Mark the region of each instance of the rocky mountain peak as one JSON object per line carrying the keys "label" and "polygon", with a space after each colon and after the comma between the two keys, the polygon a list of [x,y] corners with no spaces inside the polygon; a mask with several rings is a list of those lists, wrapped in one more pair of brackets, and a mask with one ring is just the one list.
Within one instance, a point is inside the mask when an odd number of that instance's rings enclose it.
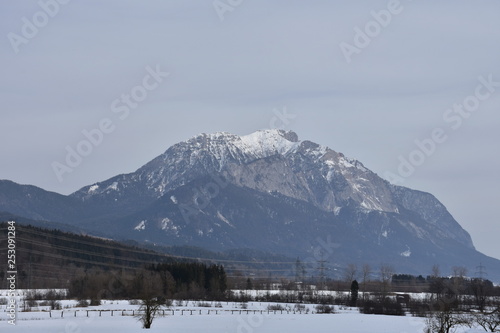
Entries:
{"label": "rocky mountain peak", "polygon": [[295,132],[276,129],[258,131],[248,135],[240,136],[226,132],[204,133],[170,147],[167,151],[138,170],[134,173],[89,186],[74,194],[84,198],[113,195],[118,201],[125,191],[141,192],[144,197],[160,197],[167,192],[175,189],[199,177],[215,173],[223,173],[235,185],[265,192],[274,191],[290,197],[312,203],[321,209],[328,211],[337,211],[352,200],[368,210],[394,212],[398,210],[388,193],[388,184],[363,166],[359,161],[349,158],[326,147],[310,141],[301,141]]}

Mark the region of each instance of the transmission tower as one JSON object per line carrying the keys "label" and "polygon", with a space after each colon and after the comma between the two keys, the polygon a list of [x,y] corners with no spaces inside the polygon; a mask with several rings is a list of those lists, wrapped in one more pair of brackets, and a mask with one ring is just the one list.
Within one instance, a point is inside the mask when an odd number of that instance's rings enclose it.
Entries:
{"label": "transmission tower", "polygon": [[318,270],[319,282],[320,290],[323,290],[325,286],[326,272],[325,274],[326,268],[325,263],[328,261],[324,260],[318,260]]}
{"label": "transmission tower", "polygon": [[476,274],[481,280],[485,279],[483,278],[488,275],[486,272],[486,268],[481,262],[479,266],[476,267],[477,271],[476,270]]}

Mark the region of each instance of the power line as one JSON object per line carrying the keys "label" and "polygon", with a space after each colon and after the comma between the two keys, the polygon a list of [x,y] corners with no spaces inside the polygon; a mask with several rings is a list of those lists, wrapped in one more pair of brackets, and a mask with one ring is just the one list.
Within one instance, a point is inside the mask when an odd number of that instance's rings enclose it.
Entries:
{"label": "power line", "polygon": [[73,253],[82,254],[108,259],[124,261],[135,262],[140,263],[144,263],[144,260],[129,258],[113,255],[109,255],[77,249],[60,246],[50,244],[31,240],[26,239],[19,237],[18,239],[23,241],[29,244],[43,246],[52,249],[57,249],[63,251],[71,252]]}
{"label": "power line", "polygon": [[[128,252],[159,256],[164,257],[180,259],[194,260],[212,262],[243,264],[260,264],[279,265],[281,264],[286,265],[290,265],[295,264],[295,262],[277,261],[251,261],[220,259],[210,258],[194,257],[182,256],[170,254],[162,253],[151,250],[142,250],[138,248],[132,248],[134,249],[127,248],[127,246],[119,243],[113,240],[102,240],[104,241],[115,242],[118,246],[107,245],[103,244],[97,244],[90,242],[79,240],[77,240],[67,237],[49,234],[51,238],[52,237],[60,240],[64,240],[79,244],[92,246],[94,247],[107,248],[115,250],[119,249]],[[35,235],[39,237],[40,233],[35,232],[23,229],[22,232],[31,234]],[[5,229],[0,229],[1,230],[7,230]]]}
{"label": "power line", "polygon": [[[62,246],[54,245],[33,240],[26,239],[23,237],[18,237],[18,239],[28,244],[45,247],[51,249],[86,255],[97,258],[114,260],[112,261],[133,262],[143,264],[149,263],[154,264],[158,262],[157,260],[150,260],[148,261],[126,257],[113,255],[109,255],[66,247]],[[90,260],[79,258],[64,257],[65,256],[48,252],[43,252],[32,249],[22,249],[23,250],[30,251],[30,255],[35,254],[42,255],[62,260],[91,264],[100,266],[129,269],[134,270],[139,269],[122,264]],[[236,267],[225,266],[225,271],[265,272],[291,272],[290,268],[277,269]],[[168,258],[172,258],[167,255],[159,254],[158,257]],[[146,254],[153,255],[155,253],[150,253],[138,252]],[[24,266],[21,263],[20,266]]]}
{"label": "power line", "polygon": [[98,266],[111,267],[129,270],[136,270],[141,268],[109,263],[105,263],[88,260],[77,258],[71,258],[65,257],[61,255],[43,252],[35,250],[29,250],[34,254],[36,254],[44,256],[51,257],[55,259],[59,259],[64,261],[68,261],[84,263],[93,265]]}

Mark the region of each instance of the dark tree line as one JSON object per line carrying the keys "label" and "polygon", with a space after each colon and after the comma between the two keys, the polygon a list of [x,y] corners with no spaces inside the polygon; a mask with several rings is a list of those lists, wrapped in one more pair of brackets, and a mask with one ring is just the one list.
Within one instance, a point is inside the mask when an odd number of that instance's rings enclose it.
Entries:
{"label": "dark tree line", "polygon": [[[200,263],[163,263],[148,267],[148,270],[156,272],[162,276],[170,275],[170,281],[176,283],[172,291],[179,298],[222,298],[227,289],[227,280],[225,271],[223,265],[212,265],[208,266]],[[163,279],[165,288],[170,287],[168,279]]]}
{"label": "dark tree line", "polygon": [[89,299],[96,303],[103,299],[142,299],[145,295],[168,299],[174,298],[179,299],[202,299],[206,298],[217,299],[223,299],[227,289],[226,276],[223,266],[215,265],[207,265],[199,263],[170,263],[151,265],[141,270],[124,270],[120,271],[93,269],[82,271],[69,282],[69,297],[77,299]]}

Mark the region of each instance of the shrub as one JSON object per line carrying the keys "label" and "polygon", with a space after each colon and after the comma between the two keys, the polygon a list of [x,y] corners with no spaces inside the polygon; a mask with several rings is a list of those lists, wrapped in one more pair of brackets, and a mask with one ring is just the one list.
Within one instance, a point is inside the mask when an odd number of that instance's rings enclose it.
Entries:
{"label": "shrub", "polygon": [[364,304],[360,311],[365,314],[388,315],[403,316],[406,314],[400,304],[395,301],[386,298],[381,301],[367,300]]}
{"label": "shrub", "polygon": [[408,309],[412,316],[417,317],[426,317],[430,311],[431,310],[430,301],[413,301],[408,304]]}
{"label": "shrub", "polygon": [[51,300],[50,299],[49,304],[51,308],[51,310],[61,310],[62,308],[61,302],[55,300]]}
{"label": "shrub", "polygon": [[198,302],[197,306],[200,307],[210,308],[212,307],[210,303],[204,302]]}
{"label": "shrub", "polygon": [[335,313],[335,311],[334,306],[331,306],[322,304],[315,307],[316,311],[319,314],[331,314]]}
{"label": "shrub", "polygon": [[282,305],[278,304],[274,305],[270,305],[266,308],[270,311],[284,311],[285,309]]}
{"label": "shrub", "polygon": [[39,303],[35,300],[29,299],[28,298],[26,302],[27,306],[27,307],[32,308],[37,306],[38,304]]}
{"label": "shrub", "polygon": [[295,311],[299,311],[302,312],[306,311],[306,306],[303,304],[295,304],[294,309]]}
{"label": "shrub", "polygon": [[66,293],[63,291],[52,290],[54,289],[50,290],[47,290],[44,295],[42,292],[39,296],[40,297],[43,299],[48,300],[57,300],[66,299]]}
{"label": "shrub", "polygon": [[91,299],[90,304],[90,306],[100,306],[101,304],[101,300],[97,299]]}
{"label": "shrub", "polygon": [[84,299],[80,300],[79,300],[77,304],[77,307],[82,307],[84,308],[89,306],[89,302],[86,300],[82,300]]}

